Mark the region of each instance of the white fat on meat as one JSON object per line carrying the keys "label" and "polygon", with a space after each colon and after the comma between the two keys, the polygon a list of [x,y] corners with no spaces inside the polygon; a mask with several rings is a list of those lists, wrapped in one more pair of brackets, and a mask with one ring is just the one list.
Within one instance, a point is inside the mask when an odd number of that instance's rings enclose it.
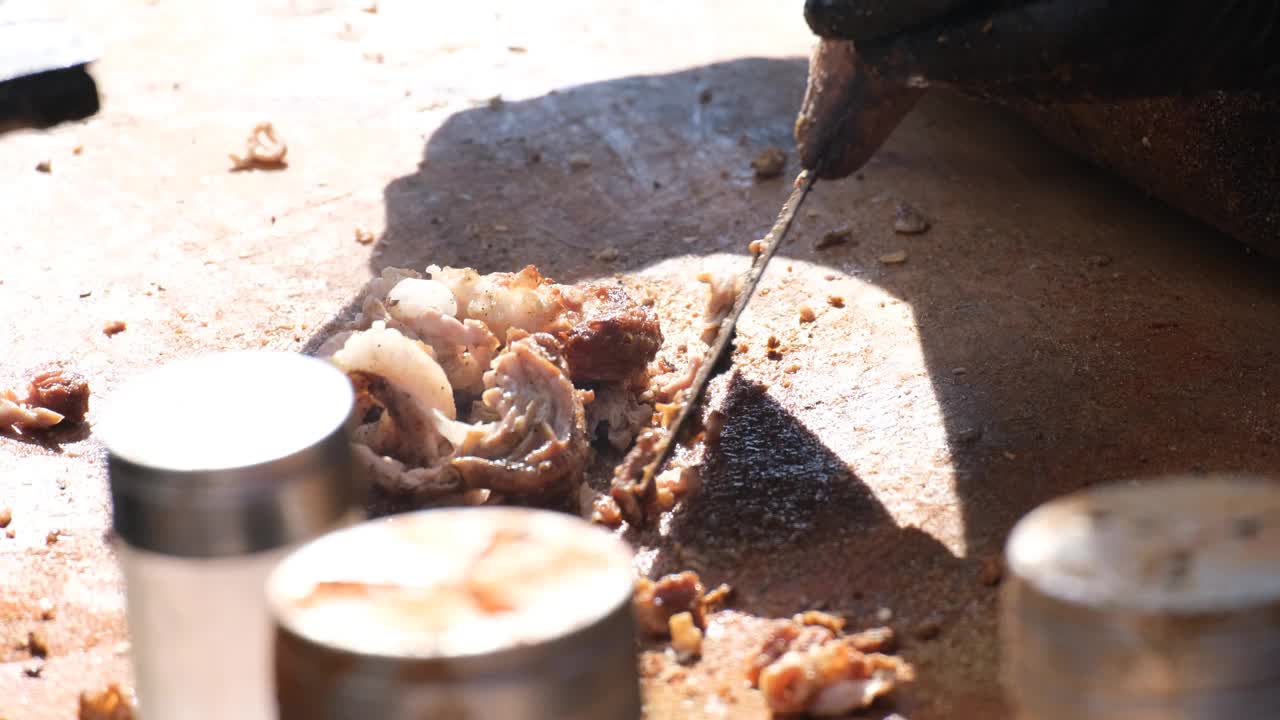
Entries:
{"label": "white fat on meat", "polygon": [[376,419],[361,423],[354,431],[356,441],[384,454],[424,463],[435,461],[441,454],[441,438],[436,429],[437,414],[450,419],[457,417],[452,388],[444,371],[434,358],[429,347],[377,321],[367,330],[351,334],[330,360],[352,378],[357,387],[356,421],[364,421],[366,415],[377,406]]}
{"label": "white fat on meat", "polygon": [[516,273],[493,273],[481,275],[473,269],[431,266],[426,269],[433,280],[440,282],[451,290],[456,302],[458,318],[481,321],[497,338],[505,340],[509,330],[516,329],[529,333],[558,332],[572,325],[571,318],[565,318],[566,306],[562,288],[546,282],[532,265]]}

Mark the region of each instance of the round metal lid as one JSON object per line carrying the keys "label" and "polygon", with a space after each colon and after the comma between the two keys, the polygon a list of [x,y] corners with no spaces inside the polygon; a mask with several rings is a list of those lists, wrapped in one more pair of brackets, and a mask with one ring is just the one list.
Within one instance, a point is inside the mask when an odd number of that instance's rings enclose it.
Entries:
{"label": "round metal lid", "polygon": [[108,448],[115,531],[130,545],[162,553],[198,557],[216,557],[260,551],[305,540],[324,532],[348,510],[354,493],[350,447],[343,427],[353,405],[353,391],[345,375],[325,361],[293,353],[248,351],[212,354],[174,362],[129,380],[110,397],[97,431]]}
{"label": "round metal lid", "polygon": [[1094,488],[1049,502],[1024,517],[1013,530],[1006,549],[1008,569],[1001,599],[1002,677],[1012,702],[1029,716],[1051,720],[1083,717],[1133,720],[1217,717],[1273,717],[1280,709],[1280,627],[1274,620],[1280,616],[1280,484],[1250,477],[1208,476],[1153,479]]}
{"label": "round metal lid", "polygon": [[[282,561],[268,581],[268,598],[277,622],[294,634],[326,647],[366,657],[431,662],[490,656],[514,649],[529,650],[588,629],[629,604],[634,582],[631,550],[618,538],[575,517],[549,511],[497,507],[428,510],[376,520],[329,534],[304,546]],[[624,651],[632,653],[630,635],[624,637]],[[497,667],[488,663],[477,666],[481,671]]]}
{"label": "round metal lid", "polygon": [[1195,479],[1181,478],[1113,485],[1068,496],[1039,507],[1017,524],[1008,541],[1007,558],[1012,574],[1048,596],[1081,606],[1161,612],[1209,612],[1245,608],[1280,601],[1280,485],[1253,478],[1208,477]]}

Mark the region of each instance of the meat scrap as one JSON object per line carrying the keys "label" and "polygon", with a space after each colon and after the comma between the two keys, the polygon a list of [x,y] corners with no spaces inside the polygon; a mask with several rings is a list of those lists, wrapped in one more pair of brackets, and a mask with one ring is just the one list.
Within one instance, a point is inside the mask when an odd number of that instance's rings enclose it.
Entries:
{"label": "meat scrap", "polygon": [[705,630],[708,615],[721,607],[732,593],[732,589],[724,583],[708,593],[697,573],[689,571],[667,575],[655,581],[644,578],[637,580],[633,596],[633,607],[638,625],[642,631],[653,637],[673,637],[671,619],[678,615],[688,613],[695,627]]}
{"label": "meat scrap", "polygon": [[12,389],[0,390],[0,431],[11,430],[20,433],[44,430],[60,425],[74,425],[83,422],[88,411],[89,395],[89,385],[84,377],[57,364],[49,364],[35,370],[29,383],[25,397],[21,397]]}
{"label": "meat scrap", "polygon": [[230,154],[233,172],[254,169],[280,169],[287,166],[286,159],[288,147],[278,136],[274,127],[269,121],[257,124],[246,140],[244,156]]}
{"label": "meat scrap", "polygon": [[843,624],[824,614],[805,613],[773,631],[747,666],[746,677],[752,686],[759,688],[772,712],[783,714],[806,714],[814,716],[838,716],[870,706],[876,699],[890,693],[900,683],[914,680],[914,671],[910,665],[896,657],[881,653],[892,643],[893,635],[887,628],[850,635],[842,635]]}
{"label": "meat scrap", "polygon": [[[628,443],[651,413],[635,399],[647,379],[646,368],[663,340],[654,311],[633,302],[622,288],[593,285],[582,287],[559,285],[530,265],[519,271],[481,274],[472,269],[429,266],[425,273],[388,267],[366,289],[355,318],[319,350],[350,377],[358,398],[350,423],[357,460],[378,487],[391,493],[442,504],[494,503],[508,496],[545,501],[568,498],[581,485],[596,431],[605,423],[612,443]],[[603,403],[589,424],[585,408],[595,403],[597,391]]]}
{"label": "meat scrap", "polygon": [[95,693],[82,692],[79,698],[78,720],[133,720],[134,716],[132,704],[118,685],[112,684],[106,690]]}
{"label": "meat scrap", "polygon": [[653,309],[635,303],[621,287],[592,286],[585,290],[581,313],[583,318],[564,335],[564,354],[575,382],[621,381],[641,372],[657,354],[663,340],[657,317]]}
{"label": "meat scrap", "polygon": [[784,171],[786,163],[786,153],[775,145],[762,150],[757,157],[751,161],[751,166],[757,179],[771,179],[779,177]]}

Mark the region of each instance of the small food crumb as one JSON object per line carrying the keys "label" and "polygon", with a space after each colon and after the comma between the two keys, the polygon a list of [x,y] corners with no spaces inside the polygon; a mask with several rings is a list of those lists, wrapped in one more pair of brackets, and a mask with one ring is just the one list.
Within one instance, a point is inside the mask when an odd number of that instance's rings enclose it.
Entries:
{"label": "small food crumb", "polygon": [[36,163],[35,170],[42,173],[51,173],[51,161],[47,160],[43,160]]}
{"label": "small food crumb", "polygon": [[671,644],[681,662],[686,662],[700,656],[703,637],[703,633],[695,624],[692,613],[687,611],[678,613],[668,619],[669,632],[672,639]]}
{"label": "small food crumb", "polygon": [[29,631],[26,642],[26,648],[34,658],[43,658],[47,657],[49,650],[47,642],[42,633],[35,631]]}
{"label": "small food crumb", "polygon": [[1108,266],[1114,261],[1110,256],[1102,255],[1095,255],[1088,258],[1087,259],[1088,264],[1094,267],[1103,267]]}
{"label": "small food crumb", "polygon": [[829,305],[835,308],[842,308],[846,305],[843,297],[834,295],[830,295],[827,299]]}
{"label": "small food crumb", "polygon": [[40,678],[44,669],[44,661],[40,659],[36,659],[23,664],[22,668],[24,675],[30,678]]}
{"label": "small food crumb", "polygon": [[813,323],[816,319],[816,313],[809,305],[802,305],[799,310],[799,318],[801,323]]}
{"label": "small food crumb", "polygon": [[750,242],[748,246],[749,252],[754,255],[758,255],[765,251],[765,244],[763,240],[758,239]]}
{"label": "small food crumb", "polygon": [[786,163],[786,154],[779,147],[771,146],[762,151],[751,163],[752,168],[756,178],[764,180],[776,178],[783,174]]}
{"label": "small food crumb", "polygon": [[6,506],[4,507],[0,507],[0,529],[6,528],[11,524],[13,515],[11,508]]}
{"label": "small food crumb", "polygon": [[286,167],[287,145],[279,137],[273,125],[269,121],[257,124],[245,141],[245,154],[241,156],[230,154],[233,172],[254,169],[280,169]]}
{"label": "small food crumb", "polygon": [[901,264],[906,262],[907,258],[907,252],[904,250],[899,250],[879,256],[879,261],[885,264]]}
{"label": "small food crumb", "polygon": [[72,148],[72,153],[74,156],[78,156],[82,155],[84,149],[84,145],[77,145]]}
{"label": "small food crumb", "polygon": [[104,691],[92,694],[83,691],[79,698],[79,707],[78,720],[133,720],[134,716],[132,704],[117,684],[112,684]]}
{"label": "small food crumb", "polygon": [[989,556],[983,559],[981,567],[980,578],[982,583],[987,586],[992,587],[1001,583],[1004,573],[1004,564],[1002,560],[999,556]]}
{"label": "small food crumb", "polygon": [[822,627],[827,629],[837,634],[842,632],[846,624],[845,619],[831,614],[816,610],[809,610],[793,616],[792,621],[800,625]]}
{"label": "small food crumb", "polygon": [[105,324],[102,331],[106,336],[110,337],[125,331],[127,328],[127,322],[120,320],[114,320]]}
{"label": "small food crumb", "polygon": [[12,528],[10,528],[5,531],[5,535],[7,539],[12,539],[16,537],[16,531]]}
{"label": "small food crumb", "polygon": [[379,9],[377,0],[371,0],[371,1],[364,3],[361,9],[363,12],[371,14],[377,14]]}
{"label": "small food crumb", "polygon": [[981,438],[982,433],[981,428],[971,427],[960,430],[957,434],[956,437],[958,441],[967,444],[975,442]]}
{"label": "small food crumb", "polygon": [[934,639],[940,634],[942,629],[941,620],[935,616],[930,616],[919,622],[915,625],[912,632],[915,637],[922,641],[926,641]]}
{"label": "small food crumb", "polygon": [[489,98],[486,102],[488,109],[493,110],[500,110],[505,106],[505,102],[501,95],[495,95]]}
{"label": "small food crumb", "polygon": [[916,209],[904,203],[899,203],[896,208],[893,228],[897,233],[911,235],[924,233],[930,229],[930,221]]}
{"label": "small food crumb", "polygon": [[360,226],[355,229],[354,235],[356,242],[363,245],[367,245],[373,243],[375,239],[375,234],[364,226]]}
{"label": "small food crumb", "polygon": [[48,532],[46,536],[46,545],[51,546],[57,543],[62,534],[61,530],[56,529]]}
{"label": "small food crumb", "polygon": [[586,169],[591,167],[592,163],[590,156],[584,153],[573,153],[568,156],[568,162],[571,169],[576,170]]}
{"label": "small food crumb", "polygon": [[508,46],[508,51],[514,54],[524,54],[528,52],[527,48],[523,46],[516,45]]}
{"label": "small food crumb", "polygon": [[893,611],[887,607],[881,607],[876,612],[875,616],[878,622],[883,624],[891,621],[893,617]]}
{"label": "small food crumb", "polygon": [[820,250],[849,243],[852,239],[853,228],[846,226],[828,231],[821,235],[814,244],[815,249]]}
{"label": "small food crumb", "polygon": [[711,102],[713,98],[713,94],[712,90],[708,88],[701,91],[699,95],[699,100],[700,104],[707,104]]}
{"label": "small food crumb", "polygon": [[606,247],[598,252],[596,255],[596,259],[602,262],[609,263],[617,261],[620,257],[620,253],[618,249],[613,247]]}
{"label": "small food crumb", "polygon": [[789,374],[793,374],[799,371],[802,367],[797,363],[792,363],[785,368],[785,372]]}
{"label": "small food crumb", "polygon": [[47,597],[43,597],[39,599],[37,606],[39,611],[39,616],[42,621],[48,621],[53,620],[56,616],[56,608],[52,600]]}

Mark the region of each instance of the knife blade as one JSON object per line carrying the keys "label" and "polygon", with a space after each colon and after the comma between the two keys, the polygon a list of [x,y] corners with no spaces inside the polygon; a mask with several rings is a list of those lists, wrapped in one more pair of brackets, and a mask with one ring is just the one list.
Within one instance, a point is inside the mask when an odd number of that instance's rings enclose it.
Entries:
{"label": "knife blade", "polygon": [[[789,233],[797,213],[818,179],[816,171],[804,170],[794,180],[793,189],[768,233],[761,241],[762,245],[741,283],[730,311],[721,319],[719,327],[689,387],[683,390],[677,401],[679,407],[675,418],[652,446],[640,450],[650,454],[650,459],[644,466],[639,480],[633,481],[615,476],[612,495],[626,520],[633,525],[642,524],[651,498],[655,490],[655,478],[677,447],[681,433],[689,423],[718,365],[730,347],[738,320],[754,294],[770,261]],[[618,472],[622,472],[630,465],[625,462]]]}

